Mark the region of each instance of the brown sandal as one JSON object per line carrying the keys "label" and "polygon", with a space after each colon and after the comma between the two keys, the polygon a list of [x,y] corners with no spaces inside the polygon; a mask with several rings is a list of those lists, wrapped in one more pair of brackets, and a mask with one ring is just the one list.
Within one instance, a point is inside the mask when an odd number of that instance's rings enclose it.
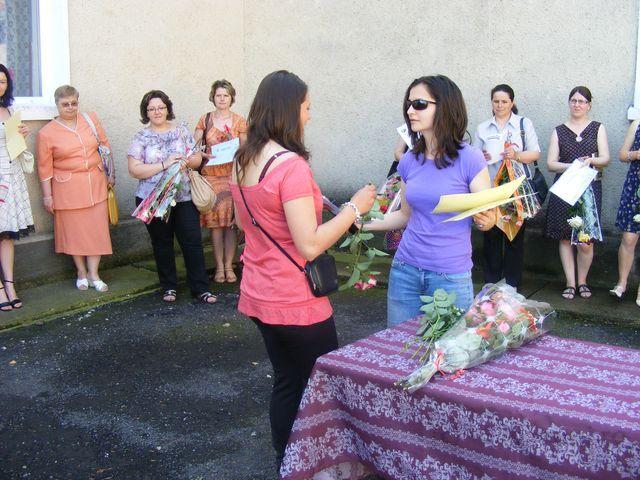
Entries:
{"label": "brown sandal", "polygon": [[217,283],[223,283],[226,281],[225,270],[221,269],[216,269],[216,271],[214,277],[214,281]]}
{"label": "brown sandal", "polygon": [[225,273],[226,281],[229,283],[234,283],[237,281],[237,277],[234,272],[232,268],[225,268]]}

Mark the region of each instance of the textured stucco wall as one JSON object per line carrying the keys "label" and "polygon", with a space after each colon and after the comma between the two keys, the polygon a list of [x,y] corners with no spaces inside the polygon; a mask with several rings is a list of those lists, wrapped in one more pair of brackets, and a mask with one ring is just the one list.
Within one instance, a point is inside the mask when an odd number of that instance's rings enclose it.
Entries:
{"label": "textured stucco wall", "polygon": [[383,1],[359,0],[348,2],[330,0],[302,2],[294,0],[246,2],[244,22],[245,48],[244,63],[247,92],[252,92],[265,74],[277,68],[287,68],[297,73],[309,84],[312,102],[312,121],[307,128],[307,139],[313,155],[314,170],[323,190],[336,195],[345,195],[366,181],[377,181],[386,173],[395,141],[395,127],[402,122],[401,103],[405,88],[414,78],[426,74],[441,73],[450,77],[460,86],[468,105],[471,134],[479,123],[490,116],[489,91],[497,83],[508,83],[514,88],[520,112],[532,119],[540,137],[544,160],[551,130],[568,118],[566,98],[570,89],[579,83],[589,86],[594,96],[592,118],[603,123],[609,134],[612,162],[605,175],[604,224],[612,226],[626,167],[616,159],[627,127],[626,110],[633,100],[637,28],[637,1],[615,0],[605,4],[598,0],[509,1],[505,0],[454,1],[412,0],[391,3]]}

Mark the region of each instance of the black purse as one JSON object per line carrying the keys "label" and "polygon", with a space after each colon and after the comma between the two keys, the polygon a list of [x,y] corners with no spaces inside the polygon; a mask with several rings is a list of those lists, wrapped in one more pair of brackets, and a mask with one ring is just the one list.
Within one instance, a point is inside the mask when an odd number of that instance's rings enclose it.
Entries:
{"label": "black purse", "polygon": [[[257,227],[295,266],[299,271],[305,275],[311,291],[314,296],[319,297],[326,296],[338,290],[339,287],[336,263],[334,257],[326,253],[321,254],[313,260],[306,263],[304,267],[300,266],[284,249],[278,242],[269,235],[253,216],[249,208],[239,181],[238,182],[238,188],[253,225]],[[281,151],[272,156],[265,165],[259,177],[258,183],[263,179],[271,163],[278,157],[289,151]],[[238,167],[236,163],[236,174],[238,174]]]}
{"label": "black purse", "polygon": [[[535,160],[534,165],[535,172],[532,178],[528,180],[539,201],[541,207],[542,206],[547,197],[549,188],[546,180],[544,176],[538,167],[538,162]],[[522,151],[526,150],[524,123],[524,117],[521,117],[520,122],[520,132],[522,143]]]}

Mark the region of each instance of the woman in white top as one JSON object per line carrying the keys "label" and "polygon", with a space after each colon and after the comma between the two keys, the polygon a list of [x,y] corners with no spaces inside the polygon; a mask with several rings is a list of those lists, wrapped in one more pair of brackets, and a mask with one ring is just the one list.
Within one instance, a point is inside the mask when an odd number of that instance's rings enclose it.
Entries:
{"label": "woman in white top", "polygon": [[[489,172],[492,183],[504,158],[524,164],[524,170],[527,178],[531,179],[535,171],[530,164],[536,162],[540,156],[538,137],[530,119],[517,115],[518,110],[514,102],[514,91],[509,85],[501,84],[494,87],[491,91],[493,117],[479,125],[474,135],[474,146],[482,150],[488,165]],[[525,222],[516,236],[511,242],[497,226],[484,233],[483,254],[483,267],[485,282],[494,283],[504,278],[507,283],[517,288],[521,285],[524,251]],[[511,144],[506,149],[506,144]]]}

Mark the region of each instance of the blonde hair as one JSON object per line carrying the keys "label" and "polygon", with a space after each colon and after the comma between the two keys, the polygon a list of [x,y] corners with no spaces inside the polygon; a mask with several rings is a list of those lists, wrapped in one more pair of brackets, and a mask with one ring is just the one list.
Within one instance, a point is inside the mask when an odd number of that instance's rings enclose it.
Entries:
{"label": "blonde hair", "polygon": [[228,92],[231,97],[231,104],[232,106],[235,102],[236,91],[232,84],[226,79],[221,79],[223,80],[218,80],[213,83],[210,91],[209,100],[215,105],[214,96],[215,98],[215,93],[218,88],[224,88]]}
{"label": "blonde hair", "polygon": [[57,105],[60,99],[65,97],[74,96],[78,99],[79,98],[79,94],[78,90],[74,87],[70,85],[62,85],[55,90],[54,95],[54,100]]}

